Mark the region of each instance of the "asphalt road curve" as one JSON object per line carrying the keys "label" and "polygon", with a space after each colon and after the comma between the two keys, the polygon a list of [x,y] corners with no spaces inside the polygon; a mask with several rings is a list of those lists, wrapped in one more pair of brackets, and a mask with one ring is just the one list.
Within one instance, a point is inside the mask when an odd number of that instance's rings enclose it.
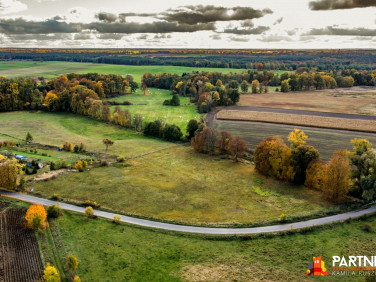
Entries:
{"label": "asphalt road curve", "polygon": [[[284,231],[293,230],[327,224],[345,220],[351,218],[355,218],[374,213],[376,212],[376,205],[369,208],[335,215],[316,219],[292,223],[259,227],[241,228],[225,228],[203,227],[165,223],[156,221],[141,219],[133,217],[121,215],[121,222],[152,228],[180,232],[201,234],[222,235],[247,235],[265,233],[272,233]],[[78,206],[50,200],[23,194],[2,190],[0,190],[0,195],[13,198],[23,201],[46,206],[53,205],[58,203],[62,209],[76,212],[84,214],[85,208]],[[98,210],[94,210],[94,215],[104,218],[112,220],[116,214]]]}

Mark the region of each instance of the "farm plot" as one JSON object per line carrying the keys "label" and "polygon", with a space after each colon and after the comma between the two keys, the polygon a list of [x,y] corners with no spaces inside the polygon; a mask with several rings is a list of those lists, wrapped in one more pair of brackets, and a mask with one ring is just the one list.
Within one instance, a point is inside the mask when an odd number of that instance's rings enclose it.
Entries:
{"label": "farm plot", "polygon": [[38,249],[36,238],[33,231],[26,228],[25,225],[24,215],[25,213],[23,209],[11,208],[0,213],[0,227],[1,231],[0,238],[0,282],[29,281],[43,281],[42,277],[43,269],[41,260]]}
{"label": "farm plot", "polygon": [[376,87],[352,87],[354,88],[338,89],[329,89],[317,91],[292,92],[286,93],[249,94],[241,95],[238,105],[245,106],[288,109],[312,111],[331,112],[353,114],[376,115]]}
{"label": "farm plot", "polygon": [[217,119],[230,120],[249,121],[264,122],[312,127],[321,128],[327,128],[347,130],[366,132],[376,132],[376,122],[372,120],[350,119],[345,119],[341,118],[305,115],[278,113],[252,111],[230,110],[223,110],[217,113]]}

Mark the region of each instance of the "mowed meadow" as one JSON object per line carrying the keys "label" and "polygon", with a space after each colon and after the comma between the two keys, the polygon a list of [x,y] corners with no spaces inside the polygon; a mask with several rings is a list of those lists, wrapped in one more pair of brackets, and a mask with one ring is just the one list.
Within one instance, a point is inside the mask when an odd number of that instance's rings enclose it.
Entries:
{"label": "mowed meadow", "polygon": [[136,82],[140,83],[142,75],[147,72],[151,72],[152,74],[161,73],[175,73],[180,75],[187,72],[198,71],[206,71],[227,73],[234,72],[240,72],[247,71],[244,69],[205,68],[197,68],[191,67],[147,65],[140,66],[130,65],[120,65],[102,64],[88,63],[68,62],[52,61],[46,62],[24,61],[9,61],[0,63],[0,76],[5,76],[10,78],[19,77],[39,77],[52,78],[63,74],[72,73],[92,73],[115,74],[124,75],[131,74]]}
{"label": "mowed meadow", "polygon": [[[200,114],[196,110],[196,106],[192,103],[190,103],[190,97],[180,97],[180,106],[164,106],[163,104],[164,100],[170,100],[172,96],[169,90],[150,88],[145,96],[141,89],[139,89],[133,94],[125,95],[113,98],[107,99],[109,101],[123,102],[128,101],[132,103],[132,105],[119,105],[122,110],[128,109],[132,114],[139,114],[143,116],[145,122],[149,122],[158,119],[166,123],[178,125],[185,135],[187,125],[190,119],[200,120]],[[115,106],[111,106],[112,112]]]}
{"label": "mowed meadow", "polygon": [[[16,112],[0,113],[0,133],[4,133],[19,138],[25,138],[27,132],[32,132],[35,142],[48,145],[59,146],[68,141],[74,144],[84,143],[88,152],[93,152],[106,153],[106,149],[102,142],[103,138],[111,138],[115,143],[107,153],[120,155],[124,157],[132,157],[155,150],[171,146],[171,143],[165,142],[161,140],[144,137],[141,133],[137,133],[131,130],[126,130],[117,126],[94,120],[87,117],[66,113],[57,113],[37,112],[31,113],[26,112]],[[6,136],[0,138],[8,140]]]}

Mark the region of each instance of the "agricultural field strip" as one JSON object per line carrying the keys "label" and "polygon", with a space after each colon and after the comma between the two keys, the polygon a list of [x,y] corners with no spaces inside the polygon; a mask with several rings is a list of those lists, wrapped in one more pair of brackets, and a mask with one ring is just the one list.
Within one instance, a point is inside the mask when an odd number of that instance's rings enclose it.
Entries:
{"label": "agricultural field strip", "polygon": [[229,110],[222,110],[217,113],[216,118],[220,120],[228,120],[249,121],[273,123],[282,124],[304,126],[320,128],[338,129],[355,131],[366,132],[376,132],[376,124],[374,120],[356,119],[323,116],[305,115],[297,114],[277,113],[271,112],[251,111]]}
{"label": "agricultural field strip", "polygon": [[[165,223],[120,215],[121,221],[122,222],[147,227],[165,230],[190,233],[221,235],[240,235],[255,234],[279,232],[311,227],[337,222],[352,218],[357,218],[366,215],[376,213],[376,205],[371,207],[366,209],[339,214],[331,216],[304,221],[293,223],[260,227],[242,228],[220,228],[200,227]],[[48,206],[56,204],[59,204],[62,209],[84,214],[86,208],[54,201],[46,199],[23,194],[2,190],[0,190],[2,196],[13,198],[26,202]],[[97,210],[95,210],[95,215],[101,217],[112,220],[114,216],[118,214]]]}

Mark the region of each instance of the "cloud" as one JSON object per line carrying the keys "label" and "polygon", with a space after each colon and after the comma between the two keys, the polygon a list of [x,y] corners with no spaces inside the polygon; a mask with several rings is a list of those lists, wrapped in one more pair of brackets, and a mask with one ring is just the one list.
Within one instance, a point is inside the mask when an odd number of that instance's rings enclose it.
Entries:
{"label": "cloud", "polygon": [[49,19],[45,21],[39,21],[41,22],[33,21],[28,21],[21,18],[15,19],[0,19],[0,32],[8,34],[38,34],[61,33],[76,33],[81,31],[82,29],[80,24],[75,24],[63,22],[58,21],[54,19]]}
{"label": "cloud", "polygon": [[340,28],[334,27],[328,27],[324,28],[318,29],[313,29],[303,35],[312,35],[319,36],[326,35],[347,36],[376,36],[376,29],[359,28],[349,29]]}
{"label": "cloud", "polygon": [[278,19],[273,23],[273,25],[277,25],[281,23],[283,21],[283,17],[282,17]]}
{"label": "cloud", "polygon": [[74,35],[73,39],[76,40],[87,40],[91,39],[91,35],[90,34],[78,33]]}
{"label": "cloud", "polygon": [[290,37],[281,35],[273,34],[274,35],[263,36],[263,37],[258,39],[259,41],[266,42],[271,42],[288,41],[292,41]]}
{"label": "cloud", "polygon": [[6,36],[13,41],[27,41],[31,40],[34,41],[38,41],[65,40],[69,40],[71,39],[71,35],[58,33],[59,34],[13,34]]}
{"label": "cloud", "polygon": [[117,15],[110,13],[102,12],[100,12],[96,14],[95,17],[96,18],[100,21],[106,22],[107,23],[111,23],[116,21],[118,17],[117,16]]}
{"label": "cloud", "polygon": [[99,34],[97,37],[97,38],[105,40],[119,40],[123,38],[124,36],[124,34],[110,33],[107,33],[103,34]]}
{"label": "cloud", "polygon": [[249,40],[249,38],[243,37],[239,37],[231,36],[228,38],[232,41],[239,42],[248,42]]}
{"label": "cloud", "polygon": [[220,35],[216,34],[209,36],[214,40],[221,40],[222,39]]}
{"label": "cloud", "polygon": [[8,34],[38,34],[61,33],[79,33],[84,30],[89,30],[101,33],[117,33],[121,34],[142,33],[165,33],[180,32],[211,31],[215,30],[215,25],[212,23],[199,23],[195,25],[182,24],[165,22],[141,23],[113,23],[103,22],[81,23],[68,23],[63,21],[59,21],[55,19],[49,19],[45,21],[28,21],[21,18],[15,19],[0,19],[0,32]]}
{"label": "cloud", "polygon": [[202,4],[197,6],[185,6],[174,9],[170,9],[163,13],[162,12],[161,18],[169,22],[177,22],[182,24],[186,24],[193,25],[197,23],[211,23],[219,21],[231,21],[248,20],[253,19],[260,18],[267,14],[271,14],[273,12],[269,9],[259,10],[248,7],[231,7],[233,8],[218,7],[211,5],[203,6]]}
{"label": "cloud", "polygon": [[15,0],[0,0],[0,15],[4,15],[7,14],[20,12],[25,10],[28,8],[27,5],[19,1]]}
{"label": "cloud", "polygon": [[316,1],[311,1],[309,4],[310,9],[313,10],[327,10],[346,9],[360,8],[371,7],[376,7],[376,1],[374,0],[320,0]]}
{"label": "cloud", "polygon": [[236,28],[230,29],[223,29],[225,30],[221,33],[229,33],[241,35],[254,35],[261,34],[266,31],[270,29],[269,27],[263,26],[259,26],[255,28],[245,29],[240,29]]}

